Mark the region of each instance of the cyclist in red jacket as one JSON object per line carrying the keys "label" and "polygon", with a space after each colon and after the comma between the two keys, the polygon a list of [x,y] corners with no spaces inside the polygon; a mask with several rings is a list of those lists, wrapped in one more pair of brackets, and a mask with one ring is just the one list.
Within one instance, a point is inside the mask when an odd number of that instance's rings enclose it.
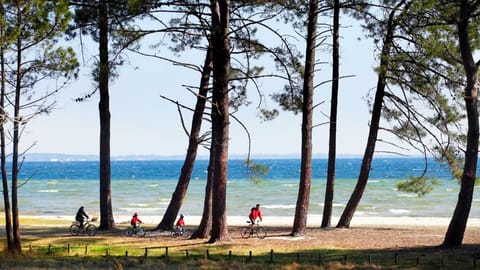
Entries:
{"label": "cyclist in red jacket", "polygon": [[131,220],[131,224],[135,230],[135,227],[136,229],[138,223],[142,223],[142,222],[138,217],[137,213],[135,213],[132,218]]}
{"label": "cyclist in red jacket", "polygon": [[250,222],[251,220],[251,225],[255,224],[257,219],[260,219],[258,220],[262,221],[262,214],[260,208],[260,204],[256,204],[256,206],[252,208],[251,209],[249,216]]}
{"label": "cyclist in red jacket", "polygon": [[180,214],[180,216],[176,223],[176,225],[177,229],[181,232],[184,232],[184,224],[185,226],[184,219],[184,215],[182,214]]}

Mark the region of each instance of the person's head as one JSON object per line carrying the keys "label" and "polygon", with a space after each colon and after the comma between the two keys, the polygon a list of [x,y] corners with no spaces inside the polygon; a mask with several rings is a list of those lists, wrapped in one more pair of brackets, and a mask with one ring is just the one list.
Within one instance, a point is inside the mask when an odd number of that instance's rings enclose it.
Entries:
{"label": "person's head", "polygon": [[138,216],[137,212],[136,214],[135,212],[133,216],[135,217]]}
{"label": "person's head", "polygon": [[184,215],[182,214],[180,214],[180,218],[184,218]]}
{"label": "person's head", "polygon": [[254,208],[259,209],[260,208],[260,204],[256,204],[256,207]]}
{"label": "person's head", "polygon": [[84,210],[84,206],[82,206],[78,209],[82,211]]}

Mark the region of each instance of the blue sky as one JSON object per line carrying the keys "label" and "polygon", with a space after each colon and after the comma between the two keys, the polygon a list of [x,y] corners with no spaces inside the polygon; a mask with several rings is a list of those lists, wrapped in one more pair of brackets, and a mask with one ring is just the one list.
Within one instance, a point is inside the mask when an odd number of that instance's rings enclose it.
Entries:
{"label": "blue sky", "polygon": [[[190,106],[194,105],[195,99],[182,85],[198,85],[199,76],[180,67],[167,63],[130,54],[130,63],[119,69],[119,78],[110,84],[111,140],[111,156],[130,155],[184,155],[188,140],[180,124],[177,109],[173,104],[160,98],[162,94]],[[55,98],[57,107],[50,115],[37,118],[30,122],[22,141],[24,147],[36,143],[29,153],[99,154],[99,135],[98,94],[86,102],[78,103],[73,100],[92,90],[92,83],[88,75],[91,64],[87,62],[83,68],[83,75]],[[373,69],[376,64],[374,57],[375,53],[371,40],[357,39],[364,36],[357,27],[352,27],[345,23],[346,28],[342,29],[341,48],[341,76],[354,75],[354,77],[343,79],[340,83],[337,148],[337,155],[361,155],[364,151],[370,118],[369,109],[364,98],[369,90],[376,86],[376,76]],[[281,112],[278,118],[269,122],[262,122],[257,116],[256,106],[259,101],[255,91],[250,91],[249,98],[254,102],[249,107],[243,108],[236,114],[250,130],[252,141],[252,155],[276,154],[281,155],[290,154],[299,155],[301,143],[300,134],[301,116],[286,112]],[[248,147],[247,136],[241,127],[232,119],[229,150],[231,154],[246,154]],[[314,124],[326,123],[330,102],[330,84],[326,84],[316,90],[315,99],[317,103],[324,102],[316,111],[314,118]],[[328,125],[323,125],[314,129],[314,153],[323,154],[328,152]],[[330,80],[330,51],[317,51],[317,60],[329,63],[317,66],[316,81]],[[261,83],[261,87],[267,97],[271,91],[278,89],[278,83],[266,80]],[[187,59],[201,65],[203,61],[203,55],[183,55],[179,60]],[[277,107],[273,101],[267,99],[265,104],[270,108]],[[88,48],[87,54],[96,52],[96,45]],[[189,126],[190,114],[186,112],[185,116]],[[166,49],[162,49],[163,54],[172,54]],[[208,152],[202,148],[200,154],[204,155]]]}

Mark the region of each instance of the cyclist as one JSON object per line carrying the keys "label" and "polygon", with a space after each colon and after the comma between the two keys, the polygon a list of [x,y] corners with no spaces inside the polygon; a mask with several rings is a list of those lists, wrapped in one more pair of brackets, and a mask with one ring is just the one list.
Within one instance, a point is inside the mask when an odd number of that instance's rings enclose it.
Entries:
{"label": "cyclist", "polygon": [[182,233],[184,232],[184,224],[185,226],[184,219],[184,215],[182,214],[180,214],[180,216],[176,223],[176,226],[178,230]]}
{"label": "cyclist", "polygon": [[249,216],[249,218],[251,222],[251,226],[253,226],[256,222],[258,218],[261,222],[262,220],[262,214],[260,208],[260,204],[256,204],[256,206],[252,208],[251,209]]}
{"label": "cyclist", "polygon": [[86,217],[88,219],[89,217],[84,210],[84,206],[81,206],[78,210],[76,215],[75,220],[80,223],[80,228],[83,228],[83,224]]}
{"label": "cyclist", "polygon": [[142,223],[144,223],[138,218],[138,214],[137,213],[133,213],[135,214],[132,216],[131,223],[132,227],[133,225],[134,231],[137,227],[137,224]]}

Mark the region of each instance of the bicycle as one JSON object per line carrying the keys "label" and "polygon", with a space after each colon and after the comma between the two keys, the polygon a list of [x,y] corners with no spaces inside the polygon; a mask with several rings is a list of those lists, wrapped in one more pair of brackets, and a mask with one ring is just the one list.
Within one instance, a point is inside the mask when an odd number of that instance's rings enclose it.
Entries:
{"label": "bicycle", "polygon": [[137,225],[135,228],[133,225],[129,227],[126,232],[127,236],[131,236],[135,235],[143,237],[145,237],[146,233],[144,229],[141,225]]}
{"label": "bicycle", "polygon": [[97,228],[92,222],[96,220],[95,218],[91,219],[86,219],[82,227],[80,227],[80,222],[76,221],[72,222],[72,224],[70,227],[70,232],[72,236],[76,236],[80,234],[81,233],[87,233],[87,235],[92,236],[94,236],[97,232]]}
{"label": "bicycle", "polygon": [[260,226],[260,222],[257,221],[256,223],[252,224],[253,223],[249,220],[246,222],[250,224],[249,225],[242,229],[241,234],[242,238],[246,238],[253,237],[254,235],[260,239],[264,239],[266,237],[267,233],[266,229]]}
{"label": "bicycle", "polygon": [[191,232],[190,232],[184,228],[180,228],[176,227],[171,233],[171,237],[174,238],[181,236],[182,237],[186,239],[190,238],[191,234]]}

